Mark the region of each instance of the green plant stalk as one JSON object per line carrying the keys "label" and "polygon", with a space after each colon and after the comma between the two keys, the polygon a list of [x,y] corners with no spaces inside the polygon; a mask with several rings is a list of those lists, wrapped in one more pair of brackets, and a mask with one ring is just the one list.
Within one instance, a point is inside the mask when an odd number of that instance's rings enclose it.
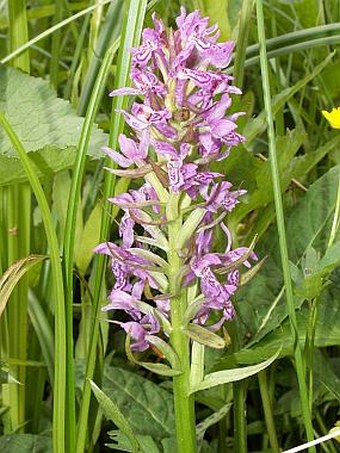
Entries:
{"label": "green plant stalk", "polygon": [[[247,380],[232,383],[233,395],[233,414],[234,436],[234,447],[238,453],[247,453],[247,424],[246,409],[245,405],[247,388]],[[240,339],[238,321],[236,318],[230,325],[230,329],[228,329],[233,342],[231,344],[233,352],[237,352],[240,348]]]}
{"label": "green plant stalk", "polygon": [[244,73],[244,63],[246,56],[246,49],[248,40],[248,36],[250,28],[250,23],[253,9],[254,5],[254,0],[244,0],[241,7],[239,23],[239,31],[237,39],[237,44],[234,61],[234,69],[233,73],[235,86],[242,87],[243,83]]}
{"label": "green plant stalk", "polygon": [[[53,33],[52,40],[51,50],[50,73],[50,84],[57,90],[58,83],[59,63],[60,57],[61,35],[61,29],[59,28]],[[55,13],[53,20],[54,24],[58,24],[62,21],[63,13],[63,0],[56,0],[55,5],[56,6]]]}
{"label": "green plant stalk", "polygon": [[55,380],[53,414],[53,449],[54,453],[65,453],[65,401],[66,379],[66,366],[65,362],[66,352],[66,333],[63,279],[61,262],[59,254],[59,247],[57,237],[55,231],[52,217],[45,194],[38,177],[32,167],[26,152],[11,126],[8,122],[4,115],[0,111],[0,121],[18,154],[23,167],[26,173],[40,209],[49,248],[55,300],[55,367],[54,376]]}
{"label": "green plant stalk", "polygon": [[[7,237],[8,251],[8,266],[19,258],[29,255],[30,249],[31,190],[28,184],[9,186],[8,193],[8,228],[10,232]],[[27,357],[27,316],[28,282],[27,276],[24,276],[18,284],[7,307],[7,358],[25,361]],[[25,405],[26,393],[26,370],[24,366],[12,366],[10,371],[22,385],[12,384],[4,389],[4,402],[10,407],[9,416],[9,429],[22,431],[26,418],[26,409]],[[26,0],[18,0],[8,3],[9,27],[9,50],[13,51],[28,40],[28,31],[26,7]],[[28,73],[30,68],[29,53],[25,52],[12,62],[13,66]],[[17,335],[20,330],[21,334]]]}
{"label": "green plant stalk", "polygon": [[310,300],[308,300],[309,312],[307,330],[305,344],[304,356],[307,372],[307,379],[309,391],[309,404],[310,410],[312,413],[313,401],[313,387],[314,383],[313,370],[313,364],[314,348],[315,340],[316,326],[318,315],[318,308],[319,296]]}
{"label": "green plant stalk", "polygon": [[78,114],[82,116],[85,114],[90,95],[94,85],[103,58],[110,45],[118,39],[120,34],[121,21],[117,22],[121,17],[121,13],[122,5],[120,0],[111,3],[108,8],[104,22],[101,28],[97,43],[89,64],[85,79],[83,84],[77,109]]}
{"label": "green plant stalk", "polygon": [[[100,301],[102,296],[104,284],[104,274],[106,259],[101,255],[96,257],[94,266],[95,278],[93,296],[92,322],[89,348],[86,366],[85,376],[82,399],[79,415],[77,431],[76,453],[83,453],[86,444],[87,434],[87,429],[91,396],[91,392],[90,379],[93,379],[94,372],[97,360],[97,352],[100,329],[99,320]],[[129,50],[139,42],[146,10],[147,1],[129,0],[126,5],[122,30],[121,42],[117,65],[118,70],[115,81],[115,88],[127,86],[129,82],[130,56]],[[110,131],[109,145],[113,148],[117,148],[119,132],[122,132],[124,125],[123,119],[121,114],[116,114],[114,110],[124,108],[128,101],[126,97],[114,97],[112,108],[113,113]],[[105,241],[108,237],[111,219],[111,214],[112,206],[103,211],[101,220],[100,241]],[[115,181],[111,174],[107,173],[104,180],[103,197],[105,200],[112,195]],[[107,165],[112,165],[109,161]]]}
{"label": "green plant stalk", "polygon": [[73,168],[72,181],[68,204],[64,238],[64,266],[66,301],[67,339],[67,403],[66,408],[68,416],[69,436],[69,451],[74,451],[76,442],[75,399],[74,365],[73,354],[73,274],[74,252],[77,213],[80,199],[82,182],[85,169],[87,151],[93,125],[98,108],[103,92],[113,54],[116,52],[117,45],[111,48],[106,54],[102,64],[94,87],[90,98],[78,147],[77,159]]}
{"label": "green plant stalk", "polygon": [[258,378],[260,390],[264,412],[266,425],[270,443],[271,447],[271,453],[279,453],[280,449],[277,437],[271,401],[268,387],[267,376],[267,372],[268,371],[264,370],[258,373]]}
{"label": "green plant stalk", "polygon": [[233,383],[233,394],[234,416],[234,449],[239,453],[247,453],[247,429],[245,401],[246,397],[246,380],[242,380],[244,381]]}
{"label": "green plant stalk", "polygon": [[[86,15],[83,21],[81,29],[72,58],[72,62],[70,68],[68,72],[68,78],[65,86],[64,93],[64,98],[68,99],[71,97],[72,87],[74,80],[75,75],[84,45],[85,37],[90,19],[90,15]],[[83,113],[85,113],[85,109]]]}
{"label": "green plant stalk", "polygon": [[[187,306],[186,291],[182,289],[182,285],[179,279],[180,271],[183,263],[176,250],[178,234],[182,224],[182,217],[178,211],[175,219],[168,219],[168,233],[169,249],[168,256],[169,272],[168,277],[170,294],[176,294],[170,299],[171,309],[172,330],[170,336],[170,343],[180,359],[182,374],[173,378],[173,392],[176,426],[177,453],[193,453],[197,451],[195,432],[195,421],[194,400],[193,395],[189,395],[190,389],[190,343],[189,338],[183,331],[183,319]],[[178,210],[178,195],[177,197],[177,212]]]}
{"label": "green plant stalk", "polygon": [[[276,145],[272,111],[271,106],[271,99],[268,64],[266,50],[266,43],[264,19],[262,0],[256,0],[258,31],[260,50],[261,73],[262,79],[264,100],[268,130],[269,150],[273,188],[275,209],[277,218],[277,223],[283,275],[286,293],[286,299],[292,336],[293,338],[295,363],[300,394],[302,414],[308,441],[313,441],[313,428],[309,404],[308,392],[305,377],[305,368],[303,362],[303,357],[301,347],[299,340],[292,285],[289,262],[285,225],[278,164],[276,153]],[[315,447],[309,447],[309,453],[315,453]]]}

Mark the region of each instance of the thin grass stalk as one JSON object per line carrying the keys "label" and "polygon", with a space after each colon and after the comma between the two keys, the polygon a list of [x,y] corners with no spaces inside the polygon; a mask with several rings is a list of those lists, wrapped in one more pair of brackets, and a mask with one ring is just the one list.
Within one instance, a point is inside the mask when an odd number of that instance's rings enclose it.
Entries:
{"label": "thin grass stalk", "polygon": [[0,113],[0,121],[18,154],[23,167],[27,175],[28,179],[36,198],[41,213],[50,253],[51,270],[53,278],[53,283],[55,306],[55,360],[54,377],[55,381],[53,413],[53,449],[54,453],[65,453],[65,402],[66,380],[66,365],[65,361],[66,353],[66,330],[64,300],[64,290],[62,270],[58,242],[49,205],[39,179],[34,170],[23,146],[9,123],[2,113]]}
{"label": "thin grass stalk", "polygon": [[83,48],[86,34],[90,19],[90,15],[86,15],[83,21],[80,32],[79,37],[77,40],[76,46],[73,54],[72,61],[70,68],[68,72],[68,77],[65,88],[64,92],[64,96],[67,100],[71,97],[72,87],[74,80],[75,75],[80,58]]}
{"label": "thin grass stalk", "polygon": [[[59,64],[60,57],[61,37],[61,30],[59,27],[52,35],[51,53],[50,68],[50,85],[57,89],[58,84]],[[63,13],[63,0],[56,0],[55,5],[55,13],[53,21],[56,25],[62,21]]]}
{"label": "thin grass stalk", "polygon": [[84,115],[87,107],[92,90],[100,68],[100,66],[107,50],[113,42],[116,42],[120,35],[122,2],[121,0],[117,0],[109,5],[106,16],[99,35],[95,50],[91,58],[82,89],[77,109],[79,115]]}
{"label": "thin grass stalk", "polygon": [[[308,392],[305,377],[305,370],[301,346],[299,342],[298,331],[290,269],[283,207],[280,182],[280,177],[277,158],[275,135],[272,111],[268,64],[266,50],[266,42],[264,17],[262,0],[257,0],[256,5],[259,43],[260,47],[260,58],[264,100],[268,130],[269,147],[269,151],[273,188],[275,209],[277,218],[277,224],[282,267],[286,296],[286,300],[292,337],[293,338],[295,363],[300,394],[302,414],[308,441],[313,441],[313,428],[309,404]],[[315,447],[310,445],[309,453],[315,453]]]}
{"label": "thin grass stalk", "polygon": [[[82,399],[79,416],[77,435],[76,453],[83,453],[86,444],[87,434],[87,428],[91,395],[91,390],[90,381],[93,377],[97,358],[97,351],[100,329],[98,316],[100,307],[100,299],[103,291],[104,283],[104,273],[106,261],[102,255],[96,257],[94,266],[95,278],[94,286],[93,311],[89,350],[88,353]],[[115,88],[129,85],[130,49],[139,43],[145,15],[147,0],[129,0],[126,5],[122,30],[120,51],[117,64],[117,72],[115,82]],[[111,123],[109,145],[114,148],[117,146],[119,133],[122,132],[124,126],[121,114],[115,114],[116,108],[124,108],[128,101],[126,98],[118,97],[113,98],[113,119]],[[100,235],[100,241],[107,240],[109,232],[111,217],[110,207],[102,212]],[[108,172],[104,181],[103,198],[107,199],[113,192],[115,180]]]}
{"label": "thin grass stalk", "polygon": [[235,86],[242,87],[243,83],[244,75],[244,64],[246,56],[246,51],[250,26],[251,18],[254,6],[255,0],[244,0],[241,7],[239,23],[239,32],[237,38],[237,43],[235,55],[234,60],[234,68],[233,73]]}
{"label": "thin grass stalk", "polygon": [[267,372],[268,371],[264,370],[258,373],[258,378],[261,396],[264,412],[267,431],[271,447],[271,453],[279,453],[280,449],[277,437],[271,401],[269,389],[267,379]]}
{"label": "thin grass stalk", "polygon": [[82,130],[78,147],[77,159],[74,166],[72,176],[72,183],[69,197],[65,229],[64,238],[64,266],[66,301],[67,337],[67,401],[66,410],[68,414],[69,438],[69,451],[74,451],[76,442],[75,399],[74,365],[73,354],[73,272],[75,236],[78,208],[80,200],[82,182],[84,174],[88,147],[95,118],[102,95],[110,67],[112,55],[117,51],[117,42],[109,51],[105,57],[96,81],[89,103]]}
{"label": "thin grass stalk", "polygon": [[[19,258],[29,255],[30,247],[31,196],[31,190],[29,184],[21,184],[8,187],[8,230],[12,232],[7,236],[8,252],[8,266]],[[9,360],[14,359],[24,362],[27,358],[27,316],[28,282],[27,276],[24,276],[18,284],[7,307],[7,355]],[[26,396],[26,370],[24,366],[10,366],[10,371],[22,385],[12,384],[4,388],[4,402],[10,407],[9,416],[9,424],[12,430],[22,430],[26,419],[26,406],[25,402]],[[25,0],[17,0],[8,3],[9,27],[9,50],[13,51],[28,40],[28,26]],[[13,66],[26,72],[30,70],[29,52],[25,52],[11,62]]]}
{"label": "thin grass stalk", "polygon": [[91,20],[89,34],[89,46],[88,57],[89,61],[93,57],[94,51],[97,45],[97,43],[99,32],[101,28],[100,26],[103,14],[103,1],[101,0],[95,0],[97,7],[94,11],[92,15]]}

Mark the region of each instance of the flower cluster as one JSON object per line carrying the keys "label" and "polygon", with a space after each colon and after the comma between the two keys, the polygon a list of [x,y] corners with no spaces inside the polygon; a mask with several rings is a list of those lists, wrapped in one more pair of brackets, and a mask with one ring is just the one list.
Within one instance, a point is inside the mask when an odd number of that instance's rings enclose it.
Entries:
{"label": "flower cluster", "polygon": [[[217,43],[219,33],[216,26],[208,27],[208,18],[202,18],[198,11],[187,14],[183,7],[176,21],[178,29],[167,32],[162,21],[153,16],[154,28],[144,29],[141,46],[132,50],[131,88],[116,89],[111,95],[132,95],[136,97],[129,111],[120,111],[133,132],[131,136],[121,134],[119,138],[120,152],[105,148],[105,153],[123,169],[109,171],[132,178],[145,178],[141,188],[109,199],[124,211],[119,228],[121,244],[103,243],[95,251],[111,256],[115,285],[109,297],[110,302],[103,310],[124,310],[131,320],[119,324],[133,339],[132,350],[143,351],[149,347],[153,337],[162,332],[168,336],[171,331],[171,309],[173,294],[169,284],[174,248],[181,265],[177,281],[178,289],[200,287],[200,294],[195,296],[188,309],[191,314],[191,321],[213,331],[235,315],[231,297],[239,287],[239,265],[250,267],[249,258],[256,260],[255,253],[243,247],[232,250],[231,234],[223,222],[225,215],[233,210],[244,190],[232,190],[232,183],[222,180],[223,174],[209,170],[209,164],[226,159],[231,148],[244,140],[238,132],[235,121],[242,113],[228,113],[232,101],[230,94],[240,94],[240,90],[232,85],[232,77],[221,71],[231,62],[233,42]],[[212,253],[213,230],[216,226],[222,228],[226,235],[227,248],[224,253]],[[175,220],[179,226],[178,241],[170,240],[169,225]]]}

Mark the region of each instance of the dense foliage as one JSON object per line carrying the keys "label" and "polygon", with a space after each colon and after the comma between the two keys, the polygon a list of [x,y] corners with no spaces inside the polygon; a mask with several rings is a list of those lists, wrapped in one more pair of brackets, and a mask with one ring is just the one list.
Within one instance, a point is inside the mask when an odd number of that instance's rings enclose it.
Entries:
{"label": "dense foliage", "polygon": [[[340,102],[340,12],[337,0],[264,1],[260,0],[127,0],[80,2],[14,0],[0,3],[0,414],[0,452],[73,452],[137,451],[173,453],[177,453],[190,452],[181,447],[178,414],[196,405],[196,441],[199,452],[278,452],[326,435],[339,422],[340,347],[340,166],[339,108]],[[189,308],[181,313],[186,340],[174,340],[169,304],[176,296],[176,286],[188,288]],[[182,374],[189,383],[187,408],[179,409],[176,400]],[[336,453],[340,446],[335,439],[323,442],[317,451]],[[181,223],[167,231],[167,221],[181,217]],[[181,276],[168,285],[177,266]],[[191,367],[184,371],[191,349]],[[175,246],[182,250],[174,259]]]}

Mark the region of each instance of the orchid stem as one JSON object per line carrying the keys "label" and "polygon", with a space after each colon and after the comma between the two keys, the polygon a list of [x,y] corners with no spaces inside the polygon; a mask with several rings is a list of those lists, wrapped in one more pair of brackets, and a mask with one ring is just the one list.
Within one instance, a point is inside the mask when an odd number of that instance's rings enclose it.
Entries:
{"label": "orchid stem", "polygon": [[168,254],[169,272],[169,287],[170,293],[175,295],[171,300],[171,308],[172,330],[170,338],[171,343],[179,358],[181,365],[182,374],[173,378],[174,405],[175,409],[177,445],[177,453],[195,453],[197,449],[195,431],[195,419],[194,400],[193,396],[189,394],[190,388],[190,354],[189,339],[183,331],[182,326],[183,319],[187,304],[186,296],[186,292],[180,290],[181,286],[178,280],[182,261],[176,250],[176,243],[178,239],[178,233],[182,224],[182,219],[180,213],[174,220],[170,220],[169,225],[169,250]]}

